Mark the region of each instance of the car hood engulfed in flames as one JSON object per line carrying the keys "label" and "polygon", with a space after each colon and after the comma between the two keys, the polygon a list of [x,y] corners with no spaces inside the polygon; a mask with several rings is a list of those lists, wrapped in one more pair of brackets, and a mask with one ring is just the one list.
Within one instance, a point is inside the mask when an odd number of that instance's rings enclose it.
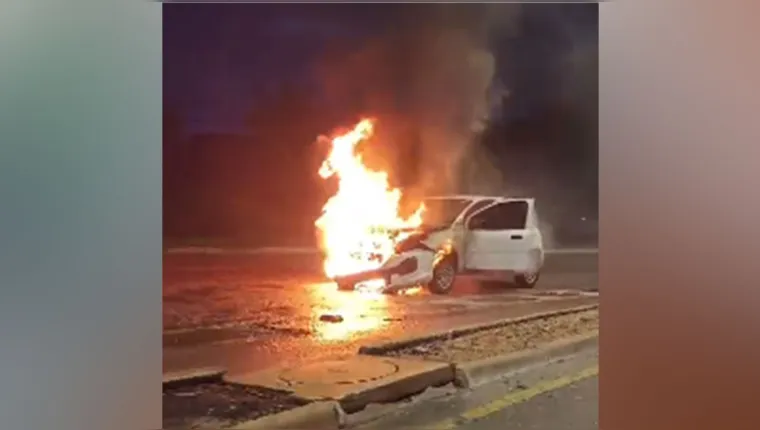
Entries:
{"label": "car hood engulfed in flames", "polygon": [[426,230],[423,226],[423,213],[426,208],[422,204],[406,219],[399,214],[402,193],[399,189],[390,187],[387,172],[372,170],[365,166],[361,155],[357,151],[358,144],[372,138],[374,123],[369,119],[363,119],[350,130],[332,137],[330,150],[318,173],[323,179],[337,178],[337,191],[325,204],[321,215],[315,223],[319,233],[320,247],[325,257],[324,272],[328,277],[333,278],[376,269],[394,253],[397,244],[411,234]]}

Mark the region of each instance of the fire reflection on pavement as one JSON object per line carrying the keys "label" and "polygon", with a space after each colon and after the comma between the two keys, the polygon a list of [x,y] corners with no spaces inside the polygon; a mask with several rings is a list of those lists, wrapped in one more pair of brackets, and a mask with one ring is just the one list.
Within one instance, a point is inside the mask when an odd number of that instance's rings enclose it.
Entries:
{"label": "fire reflection on pavement", "polygon": [[339,291],[334,283],[321,283],[309,289],[310,298],[312,302],[312,309],[311,328],[316,340],[323,343],[329,343],[348,340],[357,335],[379,330],[387,325],[390,320],[389,316],[388,297],[378,291],[369,289],[354,291]]}

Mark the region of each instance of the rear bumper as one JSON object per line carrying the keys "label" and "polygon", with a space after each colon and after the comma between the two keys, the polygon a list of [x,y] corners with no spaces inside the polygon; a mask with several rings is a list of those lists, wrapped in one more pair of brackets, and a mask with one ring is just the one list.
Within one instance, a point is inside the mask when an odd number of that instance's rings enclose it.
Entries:
{"label": "rear bumper", "polygon": [[364,282],[382,280],[384,285],[380,289],[384,291],[390,291],[409,287],[430,282],[433,275],[432,270],[434,254],[430,251],[416,250],[409,252],[392,256],[378,269],[332,278],[338,284],[357,286]]}

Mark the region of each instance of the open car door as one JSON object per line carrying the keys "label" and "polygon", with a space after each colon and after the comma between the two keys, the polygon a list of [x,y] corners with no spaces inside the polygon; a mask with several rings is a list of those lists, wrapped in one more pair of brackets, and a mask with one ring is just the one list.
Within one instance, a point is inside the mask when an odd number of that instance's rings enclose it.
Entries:
{"label": "open car door", "polygon": [[531,266],[541,266],[543,258],[542,239],[539,231],[534,199],[508,199],[490,205],[472,214],[466,222],[465,270],[480,271],[521,271],[531,269]]}

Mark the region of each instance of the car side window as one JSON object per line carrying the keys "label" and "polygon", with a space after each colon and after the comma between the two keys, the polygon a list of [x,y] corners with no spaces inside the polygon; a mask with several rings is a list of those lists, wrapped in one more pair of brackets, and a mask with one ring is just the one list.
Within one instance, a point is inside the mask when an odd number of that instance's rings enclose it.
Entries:
{"label": "car side window", "polygon": [[500,205],[496,205],[472,216],[468,223],[468,228],[475,230],[497,230],[499,226],[499,209]]}
{"label": "car side window", "polygon": [[495,230],[524,229],[526,224],[528,212],[528,203],[524,201],[514,201],[499,204],[485,210],[473,216],[468,224],[471,229],[492,231]]}
{"label": "car side window", "polygon": [[529,206],[526,201],[514,201],[512,202],[504,203],[501,208],[501,212],[500,217],[502,225],[502,229],[525,229],[527,221]]}
{"label": "car side window", "polygon": [[491,199],[488,200],[484,200],[477,202],[471,206],[464,212],[463,217],[462,219],[466,220],[475,212],[493,203],[495,201]]}

